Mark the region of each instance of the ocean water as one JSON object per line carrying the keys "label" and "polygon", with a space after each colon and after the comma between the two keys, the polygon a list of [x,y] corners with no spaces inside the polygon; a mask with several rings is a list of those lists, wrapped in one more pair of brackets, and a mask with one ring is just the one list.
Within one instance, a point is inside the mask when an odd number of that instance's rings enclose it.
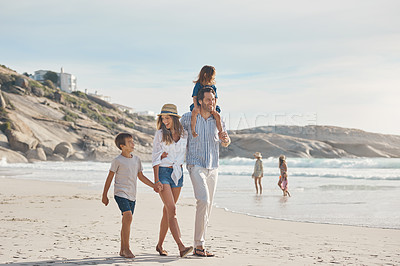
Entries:
{"label": "ocean water", "polygon": [[[220,159],[219,176],[216,196],[214,202],[216,206],[234,212],[265,218],[307,222],[324,223],[386,228],[400,229],[400,159],[374,158],[346,159],[318,159],[288,158],[289,190],[292,197],[283,197],[281,191],[277,185],[279,175],[278,162],[277,158],[271,158],[263,159],[264,168],[263,187],[263,195],[255,195],[254,181],[251,177],[255,160],[240,158]],[[80,182],[89,184],[91,188],[101,191],[110,165],[109,163],[91,162],[42,162],[30,164],[7,164],[4,159],[0,163],[0,177],[18,178],[65,182]],[[188,198],[193,198],[193,191],[189,175],[185,169],[184,174],[185,179],[181,197]],[[144,163],[144,174],[152,180],[153,176],[151,163]],[[154,193],[139,181],[138,193]]]}

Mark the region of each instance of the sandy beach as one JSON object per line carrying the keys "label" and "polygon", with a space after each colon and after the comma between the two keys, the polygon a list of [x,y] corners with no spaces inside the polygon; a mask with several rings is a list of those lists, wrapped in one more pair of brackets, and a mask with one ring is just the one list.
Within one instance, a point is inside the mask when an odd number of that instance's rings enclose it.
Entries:
{"label": "sandy beach", "polygon": [[[158,195],[152,192],[139,194],[135,212],[131,235],[131,247],[136,259],[126,259],[118,256],[120,225],[120,213],[114,201],[106,208],[100,201],[101,191],[82,184],[37,181],[8,178],[0,178],[0,264],[37,265],[158,265],[302,265],[321,264],[360,265],[400,265],[400,230],[384,229],[281,221],[258,218],[228,212],[214,207],[209,227],[207,247],[217,255],[213,258],[199,258],[191,255],[182,259],[178,257],[178,250],[170,234],[167,235],[164,248],[169,251],[169,257],[160,257],[155,250],[162,205]],[[192,246],[195,204],[194,199],[183,199],[178,202],[178,218],[184,243]]]}

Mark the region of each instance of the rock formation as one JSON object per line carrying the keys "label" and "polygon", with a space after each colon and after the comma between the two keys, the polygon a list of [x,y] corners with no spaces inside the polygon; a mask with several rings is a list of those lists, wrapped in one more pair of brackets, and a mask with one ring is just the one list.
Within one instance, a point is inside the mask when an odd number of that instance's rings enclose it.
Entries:
{"label": "rock formation", "polygon": [[330,126],[307,126],[303,127],[295,126],[267,126],[233,131],[229,132],[233,143],[227,148],[222,150],[221,155],[227,157],[243,157],[252,158],[252,154],[256,151],[263,153],[264,157],[277,156],[281,154],[292,157],[338,158],[343,157],[400,157],[400,136],[383,134],[371,133],[356,129],[343,128]]}
{"label": "rock formation", "polygon": [[[151,160],[152,145],[156,122],[154,118],[129,114],[120,111],[112,105],[93,96],[87,95],[81,92],[66,93],[39,83],[6,68],[0,66],[0,159],[9,162],[84,160],[111,161],[121,151],[114,145],[114,138],[120,132],[127,132],[133,135],[135,143],[135,153],[144,161]],[[221,157],[244,157],[251,158],[255,151],[262,152],[264,157],[277,156],[284,154],[289,157],[319,157],[328,158],[351,157],[400,157],[400,136],[369,133],[360,130],[326,126],[308,126],[304,127],[288,126],[271,126],[246,129],[229,132],[233,143],[227,148],[221,148]]]}

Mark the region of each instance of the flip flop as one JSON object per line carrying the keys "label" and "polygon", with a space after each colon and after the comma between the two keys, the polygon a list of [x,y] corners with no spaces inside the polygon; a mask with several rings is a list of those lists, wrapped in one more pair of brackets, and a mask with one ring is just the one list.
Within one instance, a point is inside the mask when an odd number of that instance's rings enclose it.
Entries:
{"label": "flip flop", "polygon": [[212,257],[216,256],[214,254],[209,252],[204,249],[199,249],[195,248],[193,254],[193,255],[201,257]]}

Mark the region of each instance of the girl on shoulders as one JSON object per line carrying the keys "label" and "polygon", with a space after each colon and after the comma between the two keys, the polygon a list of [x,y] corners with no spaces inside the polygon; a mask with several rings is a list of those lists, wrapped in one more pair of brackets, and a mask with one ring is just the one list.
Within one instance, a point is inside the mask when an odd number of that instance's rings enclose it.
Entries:
{"label": "girl on shoulders", "polygon": [[[198,135],[195,129],[197,120],[197,116],[200,112],[199,103],[197,99],[198,92],[204,87],[212,87],[215,93],[216,102],[218,97],[217,94],[217,89],[215,85],[216,81],[215,80],[216,72],[213,66],[204,65],[201,70],[196,81],[194,81],[195,85],[192,93],[193,103],[190,107],[192,113],[191,122],[191,129],[193,137],[197,137]],[[220,114],[220,107],[216,104],[216,112],[213,113],[214,118],[216,121],[217,128],[219,132],[223,132],[221,121]]]}

